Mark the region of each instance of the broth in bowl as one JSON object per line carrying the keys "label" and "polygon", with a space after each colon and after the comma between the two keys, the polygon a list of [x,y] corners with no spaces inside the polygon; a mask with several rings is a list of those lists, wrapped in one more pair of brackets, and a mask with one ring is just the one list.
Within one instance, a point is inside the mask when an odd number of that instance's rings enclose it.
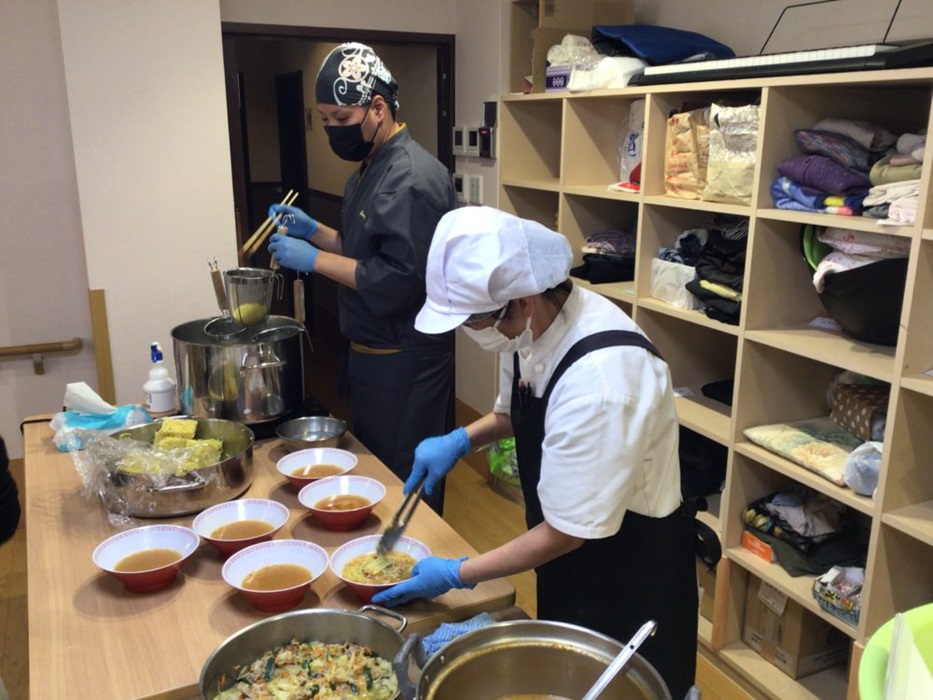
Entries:
{"label": "broth in bowl", "polygon": [[338,511],[353,510],[370,505],[371,501],[365,497],[353,494],[338,494],[323,498],[313,504],[312,509],[327,511]]}
{"label": "broth in bowl", "polygon": [[282,563],[264,566],[246,575],[242,581],[242,587],[252,590],[282,590],[303,584],[313,579],[313,573],[307,568],[298,564]]}
{"label": "broth in bowl", "polygon": [[332,464],[313,464],[309,465],[303,465],[291,471],[291,474],[296,477],[316,479],[340,474],[345,471],[342,467]]}
{"label": "broth in bowl", "polygon": [[114,566],[114,571],[123,572],[140,572],[156,569],[176,563],[182,559],[182,554],[176,550],[165,548],[154,548],[140,551],[127,556],[119,560]]}
{"label": "broth in bowl", "polygon": [[211,532],[210,538],[220,540],[237,540],[258,537],[272,532],[275,528],[271,523],[261,520],[244,520],[240,521],[235,521],[222,525]]}

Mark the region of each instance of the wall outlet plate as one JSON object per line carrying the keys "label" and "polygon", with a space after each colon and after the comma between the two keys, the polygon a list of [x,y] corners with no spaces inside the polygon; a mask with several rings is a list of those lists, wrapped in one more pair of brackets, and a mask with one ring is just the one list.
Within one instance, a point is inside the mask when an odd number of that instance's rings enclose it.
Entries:
{"label": "wall outlet plate", "polygon": [[458,202],[462,204],[467,203],[470,183],[471,179],[469,175],[465,175],[458,173],[454,173],[453,180]]}
{"label": "wall outlet plate", "polygon": [[480,175],[470,176],[468,189],[469,197],[469,203],[475,205],[483,205],[483,177]]}
{"label": "wall outlet plate", "polygon": [[466,156],[466,137],[465,128],[461,126],[454,126],[452,129],[452,154],[455,156]]}

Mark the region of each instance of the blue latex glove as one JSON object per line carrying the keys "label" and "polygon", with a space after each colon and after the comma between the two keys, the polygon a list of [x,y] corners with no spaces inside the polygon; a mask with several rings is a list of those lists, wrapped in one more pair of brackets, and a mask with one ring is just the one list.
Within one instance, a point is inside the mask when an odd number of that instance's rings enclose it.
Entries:
{"label": "blue latex glove", "polygon": [[421,441],[415,449],[412,471],[404,486],[403,490],[406,495],[414,489],[422,476],[427,474],[424,491],[430,495],[436,486],[452,469],[459,458],[469,453],[471,449],[470,441],[464,428],[460,427],[445,435],[428,438]]}
{"label": "blue latex glove", "polygon": [[274,260],[284,267],[301,272],[313,272],[319,249],[308,242],[277,233],[271,236],[268,249]]}
{"label": "blue latex glove", "polygon": [[467,557],[456,559],[445,559],[429,556],[416,563],[412,570],[411,578],[373,596],[372,603],[392,607],[405,603],[417,598],[434,598],[452,589],[473,588],[476,584],[470,585],[464,584],[459,576],[460,565]]}
{"label": "blue latex glove", "polygon": [[289,236],[306,240],[310,240],[317,231],[318,227],[318,221],[314,219],[298,207],[277,204],[273,204],[269,207],[268,216],[273,218],[278,215],[282,215],[279,225],[283,225],[287,228]]}

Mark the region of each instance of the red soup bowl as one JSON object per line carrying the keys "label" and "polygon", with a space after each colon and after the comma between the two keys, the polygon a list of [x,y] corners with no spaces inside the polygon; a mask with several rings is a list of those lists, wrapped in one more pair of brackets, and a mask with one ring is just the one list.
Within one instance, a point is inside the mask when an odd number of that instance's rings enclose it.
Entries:
{"label": "red soup bowl", "polygon": [[328,554],[322,547],[306,540],[274,540],[253,545],[231,555],[226,561],[222,569],[222,576],[227,583],[246,597],[258,611],[273,613],[284,612],[298,606],[312,583],[325,571],[328,565]]}
{"label": "red soup bowl", "polygon": [[295,451],[281,458],[277,463],[276,467],[279,473],[286,477],[294,486],[300,489],[310,483],[322,478],[345,474],[355,467],[358,461],[356,455],[349,451],[330,447],[323,447]]}
{"label": "red soup bowl", "polygon": [[359,527],[364,522],[375,506],[385,496],[386,487],[376,479],[357,475],[343,475],[320,479],[303,487],[299,493],[298,498],[302,505],[309,509],[324,528],[333,531],[346,531]]}
{"label": "red soup bowl", "polygon": [[226,557],[248,546],[272,539],[288,520],[289,514],[288,508],[274,500],[264,499],[241,499],[215,505],[198,514],[193,521],[192,526],[195,532],[219,551],[222,556]]}
{"label": "red soup bowl", "polygon": [[[373,595],[380,591],[385,590],[405,579],[401,579],[391,582],[369,583],[349,578],[345,575],[347,565],[358,557],[375,554],[376,547],[382,534],[365,536],[352,540],[337,548],[330,557],[330,568],[337,577],[353,590],[359,600],[364,603],[369,603]],[[425,544],[415,539],[402,536],[393,548],[392,552],[410,556],[416,562],[431,555],[431,551]]]}
{"label": "red soup bowl", "polygon": [[200,541],[197,534],[189,528],[177,525],[164,524],[139,527],[116,534],[99,544],[91,555],[96,566],[121,582],[128,590],[139,593],[155,592],[168,586],[174,581],[184,561],[198,548]]}

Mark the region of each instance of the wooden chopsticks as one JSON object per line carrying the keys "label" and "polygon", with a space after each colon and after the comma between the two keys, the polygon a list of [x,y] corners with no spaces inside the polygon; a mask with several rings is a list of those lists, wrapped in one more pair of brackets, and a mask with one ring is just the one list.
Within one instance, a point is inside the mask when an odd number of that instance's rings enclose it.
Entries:
{"label": "wooden chopsticks", "polygon": [[[243,245],[240,252],[245,255],[251,255],[255,253],[275,227],[281,217],[277,216],[273,217],[269,216],[263,223],[250,237]],[[290,189],[280,204],[283,205],[290,205],[298,198],[298,193]]]}

